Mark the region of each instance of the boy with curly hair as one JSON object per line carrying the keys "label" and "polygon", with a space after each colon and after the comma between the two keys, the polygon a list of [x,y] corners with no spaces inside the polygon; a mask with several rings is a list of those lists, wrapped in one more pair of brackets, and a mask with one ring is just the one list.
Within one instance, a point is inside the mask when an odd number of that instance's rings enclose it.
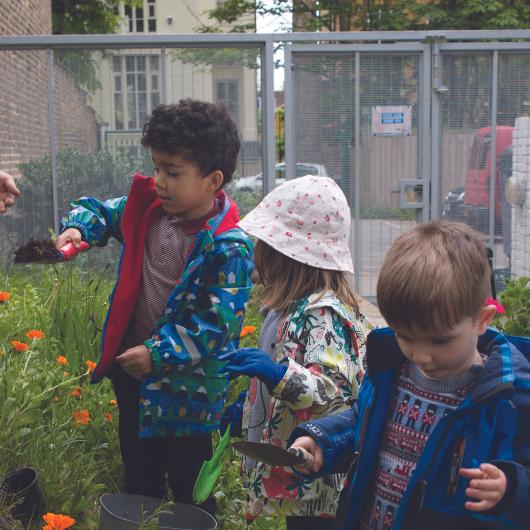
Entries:
{"label": "boy with curly hair", "polygon": [[[237,347],[251,285],[252,243],[236,225],[239,219],[237,208],[222,189],[232,178],[240,146],[238,132],[226,109],[206,102],[183,100],[176,105],[158,106],[144,126],[142,144],[150,149],[154,165],[154,178],[136,174],[128,196],[102,201],[89,197],[79,198],[62,221],[62,232],[55,245],[59,248],[70,241],[78,247],[83,239],[92,246],[105,246],[111,236],[123,243],[123,251],[103,333],[101,358],[93,374],[94,382],[108,376],[112,380],[119,408],[119,438],[125,473],[125,488],[128,493],[162,497],[166,494],[166,477],[177,502],[192,503],[193,486],[202,463],[211,456],[211,433],[218,428],[228,388],[227,378],[220,373],[222,364],[214,358],[217,354]],[[213,514],[216,502],[211,498],[202,506]]]}

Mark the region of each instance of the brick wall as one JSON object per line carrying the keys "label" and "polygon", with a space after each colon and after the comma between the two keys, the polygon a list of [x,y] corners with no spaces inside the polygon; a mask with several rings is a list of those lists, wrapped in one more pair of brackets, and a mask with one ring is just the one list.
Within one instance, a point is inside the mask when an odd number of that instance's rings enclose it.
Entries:
{"label": "brick wall", "polygon": [[[50,154],[50,140],[48,102],[48,84],[46,51],[37,50],[19,51],[4,50],[0,52],[0,72],[1,77],[0,106],[2,118],[2,126],[0,130],[0,168],[19,177],[18,163],[37,159]],[[55,89],[54,108],[58,149],[71,144],[90,150],[96,148],[96,127],[95,112],[86,104],[86,94],[77,87],[70,75],[58,65],[54,65],[54,85]],[[0,35],[51,34],[51,0],[0,0]]]}
{"label": "brick wall", "polygon": [[44,34],[51,34],[52,30],[51,21],[51,0],[0,0],[0,35],[7,35]]}
{"label": "brick wall", "polygon": [[521,117],[516,119],[513,137],[513,161],[512,178],[521,185],[524,202],[513,206],[512,211],[512,271],[515,276],[530,276],[530,117]]}
{"label": "brick wall", "polygon": [[[1,50],[0,55],[0,169],[7,171],[17,177],[21,176],[18,167],[20,163],[36,160],[51,154],[48,103],[48,82],[47,55],[45,50]],[[86,93],[78,87],[70,74],[61,65],[53,64],[52,71],[54,87],[53,106],[57,148],[61,149],[70,145],[90,151],[96,148],[97,128],[94,110],[88,106]],[[0,262],[9,261],[14,249],[31,237],[42,238],[48,236],[48,227],[54,226],[52,195],[50,178],[27,186],[21,181],[23,192],[15,207],[2,217],[0,224]],[[51,0],[0,0],[0,35],[51,34]]]}

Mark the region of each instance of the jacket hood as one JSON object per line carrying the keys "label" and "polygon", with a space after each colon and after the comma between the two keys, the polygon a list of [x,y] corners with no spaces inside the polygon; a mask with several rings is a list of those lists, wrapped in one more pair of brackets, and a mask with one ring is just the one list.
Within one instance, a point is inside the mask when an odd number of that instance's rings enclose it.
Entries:
{"label": "jacket hood", "polygon": [[[490,327],[478,340],[478,351],[488,357],[483,369],[471,388],[469,397],[472,404],[502,390],[525,389],[530,393],[530,339],[523,337],[513,337],[504,335],[496,329]],[[381,328],[372,331],[369,335],[367,341],[367,362],[368,372],[373,380],[376,373],[388,370],[397,370],[406,359],[399,346],[393,330],[389,328]]]}

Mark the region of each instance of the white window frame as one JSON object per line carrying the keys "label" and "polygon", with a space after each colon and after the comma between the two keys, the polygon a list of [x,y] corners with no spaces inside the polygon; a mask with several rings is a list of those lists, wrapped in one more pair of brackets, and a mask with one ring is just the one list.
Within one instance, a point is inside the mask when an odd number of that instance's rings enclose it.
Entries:
{"label": "white window frame", "polygon": [[[224,103],[228,109],[231,117],[239,128],[241,115],[240,92],[240,80],[236,78],[216,78],[214,81],[214,95],[216,104]],[[229,85],[235,86],[235,92],[236,92],[234,101],[235,105],[235,109],[231,109],[229,100],[220,98],[220,84],[223,84],[226,95],[228,95]]]}
{"label": "white window frame", "polygon": [[[112,91],[113,95],[112,102],[113,107],[112,120],[112,125],[115,130],[133,131],[141,130],[145,116],[140,116],[139,101],[139,94],[145,93],[146,99],[145,115],[149,115],[160,102],[161,98],[161,83],[160,66],[161,58],[160,54],[122,54],[113,56],[111,68],[112,70]],[[139,90],[139,86],[138,79],[140,74],[145,74],[145,90]],[[129,117],[129,99],[134,98],[134,116]],[[121,110],[122,116],[122,128],[117,127],[116,115],[119,110]],[[145,66],[144,70],[138,69],[138,58],[144,57]],[[121,94],[121,109],[116,109],[116,95]],[[128,84],[128,76],[134,76],[134,88],[131,90]],[[132,70],[127,70],[127,62],[132,58],[134,65]],[[120,61],[120,69],[116,72],[115,65],[115,60],[117,57]],[[120,80],[120,91],[117,90],[117,80],[118,76]],[[158,101],[153,102],[153,95],[158,93]],[[134,127],[129,126],[129,120],[135,120]],[[152,60],[156,57],[159,65],[155,66],[156,61]],[[154,78],[156,78],[156,87],[154,87]]]}
{"label": "white window frame", "polygon": [[[124,20],[124,33],[136,34],[141,33],[157,33],[157,21],[156,14],[157,10],[156,5],[156,0],[143,0],[143,6],[139,8],[129,6],[125,7],[124,4],[120,4],[119,11]],[[143,20],[143,27],[142,31],[137,31],[137,24],[138,20]],[[137,10],[140,9],[142,14],[142,18],[137,18]],[[150,22],[154,22],[154,30],[149,29]],[[126,9],[130,11],[130,16],[126,14]],[[153,9],[153,15],[151,15],[151,6]]]}

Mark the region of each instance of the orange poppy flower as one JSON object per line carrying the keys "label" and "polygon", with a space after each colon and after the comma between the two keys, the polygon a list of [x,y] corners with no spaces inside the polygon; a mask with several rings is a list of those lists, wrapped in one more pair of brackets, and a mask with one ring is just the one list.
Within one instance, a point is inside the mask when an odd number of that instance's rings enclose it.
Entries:
{"label": "orange poppy flower", "polygon": [[90,360],[87,360],[86,363],[85,363],[88,368],[88,372],[92,372],[96,367],[97,365],[96,363]]}
{"label": "orange poppy flower", "polygon": [[14,349],[19,352],[23,352],[29,349],[29,346],[26,344],[22,342],[15,340],[14,339],[11,343]]}
{"label": "orange poppy flower", "polygon": [[73,526],[77,521],[71,517],[67,515],[56,514],[52,513],[47,513],[42,517],[47,524],[43,526],[43,530],[65,530]]}
{"label": "orange poppy flower", "polygon": [[70,395],[79,399],[81,396],[81,387],[79,386],[75,386],[72,390],[70,394]]}
{"label": "orange poppy flower", "polygon": [[113,415],[109,412],[104,412],[103,415],[106,419],[108,422],[112,422],[113,418]]}
{"label": "orange poppy flower", "polygon": [[74,411],[73,416],[75,423],[79,425],[88,425],[90,422],[90,414],[88,410],[84,409],[81,409]]}
{"label": "orange poppy flower", "polygon": [[117,401],[115,399],[111,399],[113,400],[109,400],[111,401],[109,402],[111,406],[115,406],[117,405]]}
{"label": "orange poppy flower", "polygon": [[255,332],[257,328],[256,326],[248,325],[244,326],[243,327],[240,336],[242,338],[249,334],[251,334]]}
{"label": "orange poppy flower", "polygon": [[55,402],[59,402],[60,401],[60,397],[56,396],[53,396],[52,400]]}
{"label": "orange poppy flower", "polygon": [[45,337],[45,335],[42,331],[34,329],[27,332],[26,335],[30,340],[39,339],[41,339]]}
{"label": "orange poppy flower", "polygon": [[68,363],[68,361],[66,357],[62,355],[61,355],[57,357],[56,360],[58,363],[64,366]]}
{"label": "orange poppy flower", "polygon": [[9,293],[4,291],[0,291],[0,303],[4,303],[8,301],[10,297],[10,295]]}

